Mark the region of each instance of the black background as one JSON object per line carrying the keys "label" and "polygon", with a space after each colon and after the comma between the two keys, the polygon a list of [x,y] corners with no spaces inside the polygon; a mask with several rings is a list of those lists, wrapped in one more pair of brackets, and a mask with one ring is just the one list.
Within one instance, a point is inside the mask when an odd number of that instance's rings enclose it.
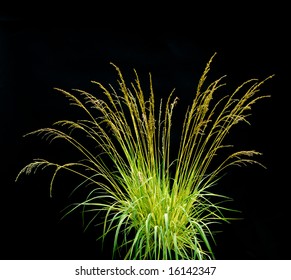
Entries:
{"label": "black background", "polygon": [[263,100],[255,105],[251,119],[252,126],[236,129],[230,139],[237,148],[255,149],[263,153],[260,161],[267,166],[266,170],[256,166],[231,169],[218,191],[234,198],[232,206],[242,211],[240,215],[243,219],[221,227],[222,232],[216,236],[217,245],[213,248],[217,259],[289,259],[290,244],[288,227],[290,219],[288,169],[290,163],[288,159],[289,128],[290,64],[290,46],[287,19],[281,16],[275,21],[267,14],[258,20],[255,14],[251,22],[248,13],[244,18],[247,24],[237,24],[235,16],[222,27],[214,23],[202,32],[200,24],[188,22],[186,26],[170,25],[122,26],[116,24],[108,27],[108,22],[100,20],[87,22],[60,18],[5,16],[0,17],[0,65],[1,163],[0,198],[1,236],[0,259],[110,259],[111,240],[105,243],[105,250],[101,252],[101,243],[95,241],[99,229],[91,228],[84,233],[80,214],[76,212],[62,221],[60,212],[67,204],[72,182],[70,178],[63,179],[51,199],[49,195],[48,172],[22,177],[18,183],[13,182],[20,169],[34,158],[45,157],[56,160],[71,156],[71,151],[59,145],[49,145],[37,137],[22,138],[22,135],[35,129],[48,126],[55,121],[76,114],[62,96],[55,94],[53,87],[67,89],[75,88],[95,90],[89,80],[96,80],[106,84],[116,81],[116,74],[109,61],[120,67],[126,77],[131,77],[134,67],[146,82],[148,71],[152,74],[157,97],[167,96],[173,88],[180,99],[176,112],[175,123],[179,125],[186,105],[190,102],[199,78],[206,63],[213,54],[217,52],[209,78],[218,78],[226,73],[228,86],[232,89],[249,78],[264,78],[275,73],[274,78],[263,86],[261,94],[271,94],[271,98]]}

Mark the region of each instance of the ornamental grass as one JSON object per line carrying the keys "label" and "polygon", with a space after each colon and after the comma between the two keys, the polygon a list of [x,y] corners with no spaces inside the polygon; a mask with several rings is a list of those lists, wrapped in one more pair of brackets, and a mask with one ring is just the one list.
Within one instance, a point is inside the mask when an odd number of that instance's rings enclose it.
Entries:
{"label": "ornamental grass", "polygon": [[[272,75],[262,80],[250,79],[242,83],[229,94],[223,76],[211,82],[206,79],[216,52],[207,63],[193,95],[193,100],[182,115],[174,112],[179,100],[172,91],[166,99],[156,100],[151,73],[147,87],[142,85],[137,72],[133,68],[134,80],[127,83],[118,65],[111,63],[117,74],[117,86],[107,85],[94,81],[98,92],[94,94],[78,89],[67,90],[55,88],[56,92],[65,96],[69,103],[85,113],[85,118],[74,120],[61,120],[53,123],[51,127],[37,129],[24,136],[38,135],[50,143],[56,140],[65,142],[77,151],[76,161],[62,163],[52,162],[48,159],[35,159],[24,167],[17,176],[16,181],[21,174],[30,174],[51,167],[50,195],[53,194],[55,179],[62,172],[68,172],[73,176],[79,176],[82,182],[73,187],[74,192],[86,193],[84,200],[68,205],[65,212],[65,216],[79,209],[85,219],[90,212],[93,216],[86,224],[86,228],[95,223],[101,223],[103,231],[96,233],[96,237],[113,244],[112,258],[161,260],[174,259],[215,259],[212,246],[215,242],[214,224],[231,221],[230,213],[235,210],[228,207],[226,202],[231,198],[224,195],[220,188],[221,179],[231,167],[252,164],[263,165],[256,159],[261,153],[254,150],[235,150],[235,146],[225,143],[225,139],[235,125],[247,123],[253,106],[257,101],[270,96],[259,94],[261,87]],[[179,146],[170,146],[174,131],[180,130]],[[172,127],[175,116],[182,120],[179,128]]]}

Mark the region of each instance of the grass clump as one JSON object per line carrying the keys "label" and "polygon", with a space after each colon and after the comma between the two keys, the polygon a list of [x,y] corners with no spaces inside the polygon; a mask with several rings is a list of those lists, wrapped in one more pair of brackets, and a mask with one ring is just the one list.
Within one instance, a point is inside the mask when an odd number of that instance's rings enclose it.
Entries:
{"label": "grass clump", "polygon": [[[85,112],[87,118],[76,120],[60,120],[48,128],[42,128],[27,134],[41,135],[48,141],[60,139],[66,141],[79,151],[82,156],[81,160],[62,164],[51,162],[45,159],[36,159],[24,167],[19,173],[17,178],[23,173],[28,173],[49,167],[55,167],[49,187],[52,193],[55,177],[62,169],[82,177],[82,183],[75,189],[88,191],[85,200],[77,203],[66,211],[66,215],[81,207],[84,216],[89,210],[98,216],[102,213],[103,232],[99,237],[105,239],[109,232],[113,232],[113,259],[121,248],[125,259],[215,259],[211,244],[214,240],[213,224],[231,221],[224,215],[225,211],[232,210],[223,206],[225,201],[229,199],[214,190],[226,168],[236,165],[241,166],[250,163],[261,164],[253,157],[261,154],[255,150],[231,151],[229,145],[224,145],[224,139],[233,127],[242,122],[247,122],[253,104],[260,99],[267,97],[258,95],[260,88],[272,75],[263,80],[251,79],[241,84],[230,94],[219,97],[219,92],[225,85],[223,76],[207,85],[205,83],[215,53],[208,62],[198,84],[196,93],[184,116],[184,120],[181,124],[181,131],[179,147],[171,147],[171,139],[172,119],[178,99],[171,93],[165,102],[161,99],[156,104],[153,88],[151,74],[149,78],[148,100],[146,99],[138,74],[134,69],[135,80],[127,84],[120,69],[112,63],[118,75],[118,90],[110,85],[106,87],[101,83],[93,81],[104,95],[99,98],[86,91],[76,89],[71,92],[56,88],[58,92],[66,96],[71,103]],[[227,156],[218,159],[214,167],[212,163],[221,150],[228,151]],[[91,186],[90,192],[84,187]],[[90,146],[88,140],[95,144]],[[94,217],[88,224],[94,222]]]}

